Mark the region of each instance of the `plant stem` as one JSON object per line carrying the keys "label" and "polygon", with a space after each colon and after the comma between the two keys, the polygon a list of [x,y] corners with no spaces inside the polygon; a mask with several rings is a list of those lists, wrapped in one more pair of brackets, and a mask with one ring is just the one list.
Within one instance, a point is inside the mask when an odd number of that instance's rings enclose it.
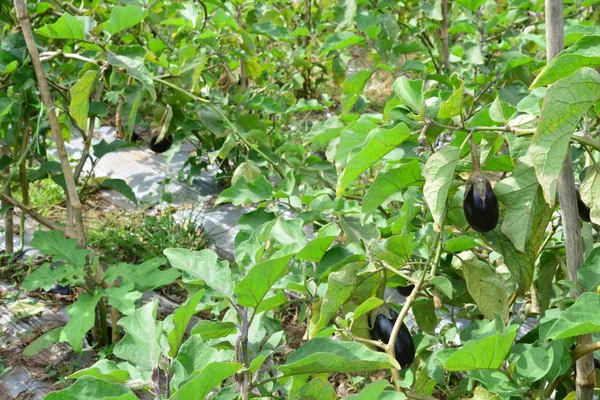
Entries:
{"label": "plant stem", "polygon": [[[578,282],[577,272],[583,262],[583,251],[580,228],[572,162],[570,148],[565,158],[558,182],[558,192],[565,240],[567,264],[570,279],[574,282]],[[547,44],[546,48],[547,62],[549,62],[564,49],[563,0],[545,0],[546,24],[546,38]],[[596,379],[592,353],[584,355],[576,361],[576,396],[578,400],[592,400]],[[577,346],[585,346],[592,342],[591,335],[582,335],[577,337]],[[576,298],[578,294],[571,290],[572,297]]]}
{"label": "plant stem", "polygon": [[68,156],[55,110],[53,101],[39,56],[38,50],[33,36],[25,2],[24,0],[14,0],[16,12],[35,72],[39,88],[43,103],[47,110],[52,133],[57,149],[66,187],[65,193],[69,204],[72,210],[72,219],[67,222],[67,229],[71,230],[70,226],[72,226],[73,236],[77,238],[79,247],[85,247],[85,231],[83,223],[82,207],[76,187]]}
{"label": "plant stem", "polygon": [[[13,222],[13,217],[14,213],[12,207],[6,211],[6,212],[3,218],[4,226],[4,233],[5,245],[4,249],[7,254],[12,254],[14,251],[14,246],[13,239],[14,241]],[[7,183],[2,194],[3,198],[3,205],[6,205],[6,203],[11,203],[4,200],[4,196],[11,196],[11,191],[10,182]],[[9,146],[4,144],[0,144],[0,158],[5,156],[9,156]],[[2,173],[2,178],[9,180],[9,172],[8,170]]]}
{"label": "plant stem", "polygon": [[[440,261],[442,250],[442,244],[440,240],[443,230],[443,226],[446,215],[446,211],[445,209],[441,219],[441,226],[439,231],[435,233],[434,239],[432,245],[436,250],[435,257],[430,261],[417,281],[410,295],[406,299],[405,303],[396,320],[386,347],[386,352],[390,357],[395,358],[395,345],[397,337],[404,319],[405,319],[421,288],[427,275],[426,271],[430,265],[432,268],[431,272],[435,275],[436,268]],[[397,369],[393,368],[392,373],[394,377],[394,381],[397,390],[400,390],[399,383],[399,374]]]}

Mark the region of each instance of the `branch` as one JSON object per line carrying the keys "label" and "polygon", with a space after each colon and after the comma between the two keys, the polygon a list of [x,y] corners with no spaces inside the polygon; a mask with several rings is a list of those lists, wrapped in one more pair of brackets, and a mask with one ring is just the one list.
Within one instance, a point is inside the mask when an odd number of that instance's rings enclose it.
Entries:
{"label": "branch", "polygon": [[595,351],[600,350],[600,341],[598,341],[593,343],[581,345],[577,345],[571,352],[572,361],[574,362],[582,357],[587,354],[591,353]]}
{"label": "branch", "polygon": [[34,209],[15,199],[9,196],[4,194],[0,194],[2,201],[10,204],[15,207],[17,207],[33,218],[35,220],[41,224],[53,230],[57,230],[64,234],[66,237],[77,238],[72,233],[68,232],[64,227],[54,223],[46,218],[40,214]]}
{"label": "branch", "polygon": [[[33,35],[26,7],[25,0],[14,0],[17,16],[30,56],[32,64],[34,68],[39,88],[43,103],[47,110],[52,133],[57,149],[60,162],[65,181],[68,204],[72,207],[74,224],[74,233],[68,232],[72,235],[77,238],[79,246],[85,246],[85,231],[83,223],[82,207],[76,187],[68,156],[55,110],[53,101],[40,59],[39,54]],[[70,219],[66,226],[71,226]]]}

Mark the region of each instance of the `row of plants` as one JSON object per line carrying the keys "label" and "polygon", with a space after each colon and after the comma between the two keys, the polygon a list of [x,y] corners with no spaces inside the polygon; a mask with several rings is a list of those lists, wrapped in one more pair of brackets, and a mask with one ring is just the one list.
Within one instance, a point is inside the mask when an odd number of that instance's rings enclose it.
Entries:
{"label": "row of plants", "polygon": [[[148,391],[158,398],[400,398],[571,398],[590,399],[596,383],[592,353],[600,347],[593,337],[600,329],[598,318],[599,249],[594,246],[600,217],[599,151],[600,115],[600,32],[598,3],[591,0],[560,5],[565,23],[540,1],[440,1],[427,2],[347,1],[191,2],[83,2],[79,5],[17,0],[16,9],[5,15],[0,60],[0,112],[6,176],[2,193],[6,230],[15,206],[52,230],[37,232],[31,244],[52,259],[23,279],[24,290],[49,289],[57,282],[83,289],[69,309],[70,322],[38,338],[25,351],[29,356],[56,342],[68,342],[75,351],[84,351],[82,339],[91,330],[91,342],[112,349],[108,357],[70,376],[75,384],[46,398],[136,398],[135,391]],[[214,204],[253,205],[257,208],[239,218],[233,262],[222,261],[214,251],[170,248],[140,264],[108,262],[88,248],[79,199],[85,187],[83,167],[88,158],[94,166],[103,155],[142,142],[169,160],[186,140],[196,147],[179,176],[189,182],[209,165],[219,165],[217,178],[225,187]],[[31,181],[51,179],[64,189],[69,212],[63,225],[36,212],[27,195]],[[176,283],[187,292],[187,299],[172,315],[159,315],[157,300],[141,305],[142,293]],[[122,139],[93,144],[93,131],[98,119],[113,117]],[[79,134],[85,143],[82,157],[72,165],[62,143]],[[100,183],[138,201],[125,181],[105,178]],[[387,78],[385,101],[369,99],[369,86]],[[535,318],[538,327],[517,340],[518,329],[524,319]],[[387,301],[386,288],[395,288],[406,295],[403,305]],[[47,115],[60,162],[49,156]],[[291,309],[302,336],[298,344],[286,318]],[[142,138],[133,129],[138,125],[150,126],[151,135]],[[415,321],[412,331],[403,323],[411,310]],[[202,311],[203,319],[187,329],[194,316]],[[27,13],[36,35],[28,37]]]}

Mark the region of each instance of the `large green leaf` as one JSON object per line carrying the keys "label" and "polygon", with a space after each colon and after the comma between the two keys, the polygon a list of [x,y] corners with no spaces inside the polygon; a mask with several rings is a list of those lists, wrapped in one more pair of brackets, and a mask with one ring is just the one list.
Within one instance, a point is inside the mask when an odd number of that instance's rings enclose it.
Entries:
{"label": "large green leaf", "polygon": [[171,249],[164,249],[164,253],[173,267],[184,272],[184,281],[202,280],[210,287],[229,299],[233,298],[234,288],[234,283],[229,265],[226,261],[219,261],[215,252],[208,249],[200,251],[193,251],[185,249]]}
{"label": "large green leaf", "polygon": [[319,262],[323,257],[329,248],[329,247],[337,237],[341,231],[337,225],[338,224],[329,224],[320,228],[315,238],[306,244],[304,248],[296,255],[296,259],[310,261]]}
{"label": "large green leaf", "polygon": [[350,158],[342,174],[338,180],[336,192],[339,197],[349,185],[366,170],[400,144],[410,137],[411,133],[405,123],[400,123],[389,129],[383,128],[379,128],[370,133],[361,150],[356,154]]}
{"label": "large green leaf", "polygon": [[169,400],[177,400],[202,399],[223,381],[231,376],[241,369],[242,365],[238,363],[230,362],[215,362],[208,365],[199,373],[179,388],[179,390],[169,397]]}
{"label": "large green leaf", "polygon": [[93,153],[95,157],[100,158],[109,153],[115,151],[119,149],[124,148],[135,146],[133,143],[120,139],[113,140],[110,143],[103,139],[98,143],[93,146]]}
{"label": "large green leaf", "polygon": [[364,38],[353,33],[348,31],[337,33],[329,35],[325,40],[319,52],[319,55],[322,56],[326,54],[331,51],[340,50],[349,46],[361,44],[365,42]]}
{"label": "large green leaf", "polygon": [[594,164],[587,169],[586,175],[580,187],[580,193],[581,199],[590,209],[590,218],[593,223],[600,224],[600,167],[598,164]]}
{"label": "large green leaf", "polygon": [[127,183],[127,182],[122,179],[115,179],[108,178],[104,179],[98,179],[98,181],[102,187],[114,190],[123,195],[137,205],[138,203],[135,193],[132,189]]}
{"label": "large green leaf", "polygon": [[388,369],[394,367],[399,369],[397,362],[384,353],[373,351],[364,345],[357,342],[346,342],[324,337],[317,337],[306,343],[288,357],[287,363],[278,369],[286,376],[302,374],[333,373],[353,373]]}
{"label": "large green leaf", "polygon": [[71,87],[70,91],[71,99],[69,108],[72,116],[81,128],[86,129],[87,127],[87,122],[89,107],[89,96],[94,84],[97,75],[96,71],[89,70]]}
{"label": "large green leaf", "polygon": [[391,169],[385,172],[380,172],[376,177],[374,181],[368,189],[363,198],[362,207],[362,213],[367,214],[374,211],[391,195],[398,192],[408,186],[413,185],[422,181],[422,177],[420,164],[418,160],[414,160],[397,168]]}
{"label": "large green leaf", "polygon": [[174,313],[165,319],[165,331],[168,332],[167,339],[169,346],[169,350],[168,355],[173,358],[177,355],[178,350],[182,342],[189,323],[191,319],[196,312],[196,307],[204,294],[204,290],[201,290],[188,298],[185,303],[180,306]]}
{"label": "large green leaf", "polygon": [[367,82],[374,72],[371,70],[364,70],[347,77],[344,83],[342,101],[341,99],[342,107],[342,113],[347,114],[352,108],[355,103],[362,93]]}
{"label": "large green leaf", "polygon": [[553,206],[555,202],[557,183],[565,158],[569,149],[569,142],[578,122],[589,107],[600,99],[600,74],[591,68],[582,68],[571,75],[556,82],[547,90],[544,100],[539,123],[531,144],[530,151],[531,158],[538,180],[542,186],[546,202]]}
{"label": "large green leaf", "polygon": [[66,239],[59,231],[36,231],[30,245],[36,248],[45,255],[51,255],[56,259],[65,261],[73,266],[80,267],[85,266],[87,257],[89,252],[87,250],[77,248],[77,241],[74,239]]}
{"label": "large green leaf", "polygon": [[327,326],[332,318],[336,315],[339,310],[351,297],[356,287],[361,281],[357,274],[358,272],[358,266],[353,263],[336,272],[331,273],[328,278],[327,291],[323,297],[320,309],[319,318],[312,331],[310,336],[313,337],[320,331]]}
{"label": "large green leaf", "polygon": [[551,325],[546,335],[548,339],[554,340],[592,333],[600,331],[600,294],[588,292],[581,295],[574,304],[569,307],[566,311],[560,313],[559,317]]}
{"label": "large green leaf", "polygon": [[393,88],[395,93],[415,114],[419,114],[424,102],[424,80],[410,80],[403,76],[394,81]]}
{"label": "large green leaf", "polygon": [[37,354],[41,351],[60,341],[60,335],[62,331],[63,327],[62,326],[51,330],[38,337],[26,347],[23,351],[23,355],[27,357],[31,357]]}
{"label": "large green leaf", "polygon": [[264,175],[263,174],[250,183],[245,177],[242,177],[236,181],[234,185],[221,192],[214,205],[217,205],[222,203],[231,202],[232,204],[237,206],[246,203],[257,203],[261,201],[270,199],[274,188]]}
{"label": "large green leaf", "polygon": [[143,296],[141,292],[134,290],[134,283],[127,283],[120,286],[112,286],[105,289],[105,295],[108,299],[109,305],[118,309],[122,314],[129,315],[135,310],[135,302]]}
{"label": "large green leaf", "polygon": [[104,278],[106,282],[111,283],[119,279],[121,280],[121,286],[132,284],[137,292],[142,292],[149,291],[159,287],[168,285],[180,277],[181,273],[177,270],[172,268],[160,269],[166,262],[165,257],[158,257],[148,260],[141,264],[135,265],[124,263],[113,265],[107,268]]}
{"label": "large green leaf", "polygon": [[508,316],[509,308],[509,296],[504,283],[495,273],[491,266],[484,262],[473,257],[472,253],[461,253],[461,257],[460,262],[468,290],[483,314],[488,318],[493,319],[495,314],[500,314],[505,320]]}
{"label": "large green leaf", "polygon": [[464,90],[464,86],[461,81],[459,88],[455,90],[449,98],[442,105],[438,113],[438,118],[444,119],[453,117],[460,114],[462,107],[462,101]]}
{"label": "large green leaf", "polygon": [[43,399],[48,400],[79,400],[83,399],[90,400],[136,400],[138,399],[128,387],[117,383],[112,383],[90,376],[86,376],[79,379],[72,385],[60,391],[50,393]]}
{"label": "large green leaf", "polygon": [[503,233],[511,240],[517,250],[525,253],[525,247],[527,240],[531,233],[533,218],[535,214],[535,207],[538,202],[539,185],[532,165],[528,157],[525,156],[518,160],[516,168],[512,175],[496,184],[494,190],[499,199],[506,207],[501,228]]}
{"label": "large green leaf", "polygon": [[99,293],[94,293],[93,296],[86,293],[79,295],[76,302],[67,307],[67,311],[70,316],[68,323],[64,326],[60,334],[60,341],[65,341],[69,343],[75,352],[81,352],[83,348],[82,342],[85,335],[94,325],[96,314],[95,308],[101,297]]}
{"label": "large green leaf", "polygon": [[35,31],[40,35],[52,39],[69,39],[84,40],[86,31],[84,19],[82,18],[75,17],[65,12],[55,23],[45,25]]}
{"label": "large green leaf", "polygon": [[109,51],[107,60],[112,66],[125,68],[130,76],[140,81],[151,95],[152,100],[156,100],[156,93],[154,87],[152,72],[145,66],[146,50],[140,46],[122,46],[117,48],[115,52]]}
{"label": "large green leaf", "polygon": [[472,340],[465,343],[463,347],[451,354],[444,363],[444,368],[448,371],[464,371],[480,369],[499,369],[509,351],[518,331],[518,325],[511,325],[506,332],[498,332],[494,334],[478,340]]}
{"label": "large green leaf", "polygon": [[158,299],[155,299],[144,306],[134,311],[134,313],[119,320],[118,325],[123,327],[126,332],[125,336],[116,345],[113,350],[114,355],[130,363],[143,371],[151,371],[157,368],[162,353],[159,341],[162,333],[162,322],[156,322],[157,311],[158,307]]}
{"label": "large green leaf", "polygon": [[595,247],[590,253],[587,257],[582,265],[579,269],[577,273],[579,282],[586,290],[591,291],[595,291],[597,286],[600,284],[600,247]]}
{"label": "large green leaf", "polygon": [[571,74],[577,70],[584,67],[596,67],[600,66],[600,35],[594,35],[592,36],[584,36],[574,44],[559,54],[549,62],[547,66],[542,70],[531,85],[531,89],[551,84],[558,80]]}
{"label": "large green leaf", "polygon": [[237,332],[237,326],[232,322],[218,322],[206,320],[201,320],[193,327],[190,333],[192,336],[197,334],[201,336],[203,340],[215,339],[227,336],[233,334]]}
{"label": "large green leaf", "polygon": [[105,27],[106,31],[112,35],[134,26],[144,20],[149,12],[140,7],[130,5],[130,6],[112,8],[109,19]]}
{"label": "large green leaf", "polygon": [[122,369],[112,360],[103,359],[98,361],[90,367],[82,369],[68,376],[69,379],[75,379],[87,376],[91,376],[108,382],[125,384],[124,383],[131,379],[129,372],[126,370]]}
{"label": "large green leaf", "polygon": [[241,306],[256,308],[270,289],[273,284],[283,275],[293,254],[289,254],[283,257],[268,260],[253,267],[239,283],[235,286],[235,293],[238,297],[238,302]]}
{"label": "large green leaf", "polygon": [[448,194],[454,175],[455,169],[458,163],[461,150],[457,147],[446,145],[438,152],[432,155],[427,161],[424,169],[425,181],[423,192],[427,203],[433,216],[434,220],[438,226],[442,223],[441,219],[445,208]]}

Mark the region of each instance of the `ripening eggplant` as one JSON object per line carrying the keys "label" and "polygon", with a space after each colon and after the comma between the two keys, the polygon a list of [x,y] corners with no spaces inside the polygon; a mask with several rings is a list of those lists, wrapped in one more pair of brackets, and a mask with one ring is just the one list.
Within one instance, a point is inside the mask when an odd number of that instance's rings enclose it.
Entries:
{"label": "ripening eggplant", "polygon": [[577,197],[577,202],[579,215],[581,219],[587,222],[591,222],[590,213],[590,209],[582,200],[580,194],[579,188],[578,186],[576,191]]}
{"label": "ripening eggplant", "polygon": [[168,135],[170,136],[165,136],[161,141],[157,143],[158,136],[155,136],[151,139],[150,146],[149,146],[151,150],[158,154],[163,153],[170,149],[173,143],[174,138],[173,135]]}
{"label": "ripening eggplant", "polygon": [[[403,322],[398,333],[395,344],[395,357],[402,369],[408,368],[414,360],[415,356],[415,347],[410,332]],[[372,326],[369,330],[373,340],[379,340],[384,343],[388,343],[396,320],[399,314],[393,310],[382,310],[380,309],[375,317]],[[389,311],[389,317],[385,315]]]}
{"label": "ripening eggplant", "polygon": [[481,172],[473,172],[467,181],[463,206],[464,214],[468,223],[475,231],[482,232],[487,232],[493,230],[497,225],[499,218],[499,210],[498,201],[489,181]]}

